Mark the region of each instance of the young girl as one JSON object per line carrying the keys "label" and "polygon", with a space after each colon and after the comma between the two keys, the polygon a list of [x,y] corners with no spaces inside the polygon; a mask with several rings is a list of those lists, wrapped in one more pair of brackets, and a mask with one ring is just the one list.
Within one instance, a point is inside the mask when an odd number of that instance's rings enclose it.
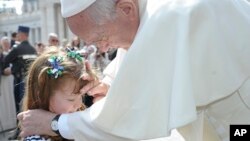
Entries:
{"label": "young girl", "polygon": [[[32,64],[29,69],[27,78],[26,87],[26,91],[23,104],[23,110],[34,109],[42,109],[50,111],[56,113],[56,114],[69,113],[84,109],[84,105],[82,103],[82,98],[83,94],[78,91],[86,84],[89,82],[80,79],[84,73],[88,73],[93,76],[93,72],[85,70],[83,59],[80,54],[73,51],[65,51],[55,48],[51,48],[46,51],[37,58]],[[34,141],[38,140],[41,141],[60,141],[67,140],[60,137],[54,137],[35,135],[37,136],[31,136],[24,138],[24,141]]]}

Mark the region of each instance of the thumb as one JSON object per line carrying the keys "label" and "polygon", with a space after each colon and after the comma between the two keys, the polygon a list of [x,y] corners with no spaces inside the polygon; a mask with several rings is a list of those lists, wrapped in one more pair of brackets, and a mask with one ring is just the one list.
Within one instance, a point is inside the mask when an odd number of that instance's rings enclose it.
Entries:
{"label": "thumb", "polygon": [[88,95],[93,96],[98,94],[99,95],[106,95],[109,88],[109,86],[107,84],[103,83],[100,84],[93,88],[89,90]]}
{"label": "thumb", "polygon": [[86,70],[89,71],[91,70],[91,65],[89,61],[87,60],[86,59],[84,63],[85,63]]}
{"label": "thumb", "polygon": [[18,120],[22,120],[23,118],[23,114],[25,113],[22,112],[17,115]]}

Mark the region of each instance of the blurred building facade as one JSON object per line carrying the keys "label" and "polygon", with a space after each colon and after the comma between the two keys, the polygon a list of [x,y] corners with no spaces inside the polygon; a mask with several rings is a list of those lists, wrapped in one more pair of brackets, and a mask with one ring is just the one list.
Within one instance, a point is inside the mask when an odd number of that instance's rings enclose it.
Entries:
{"label": "blurred building facade", "polygon": [[33,45],[36,42],[42,42],[46,44],[48,40],[48,34],[52,32],[58,34],[60,40],[61,39],[70,39],[73,35],[70,31],[65,21],[62,17],[61,15],[61,11],[60,0],[23,0],[22,13],[21,15],[16,14],[15,9],[11,8],[4,8],[4,7],[0,9],[0,39],[2,36],[6,36],[10,37],[13,32],[17,31],[18,26],[20,25],[29,26],[30,28],[30,41]]}

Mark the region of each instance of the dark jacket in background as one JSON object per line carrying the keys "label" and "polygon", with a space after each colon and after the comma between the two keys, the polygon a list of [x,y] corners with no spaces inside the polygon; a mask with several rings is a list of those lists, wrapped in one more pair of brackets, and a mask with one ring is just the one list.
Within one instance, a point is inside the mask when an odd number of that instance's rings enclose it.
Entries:
{"label": "dark jacket in background", "polygon": [[12,50],[5,58],[4,68],[8,67],[11,62],[12,66],[12,69],[11,69],[14,76],[17,77],[22,77],[20,76],[21,71],[20,73],[22,63],[20,62],[23,56],[28,55],[35,55],[37,54],[35,48],[33,46],[32,47],[28,41],[24,41],[20,43],[17,47],[12,49]]}

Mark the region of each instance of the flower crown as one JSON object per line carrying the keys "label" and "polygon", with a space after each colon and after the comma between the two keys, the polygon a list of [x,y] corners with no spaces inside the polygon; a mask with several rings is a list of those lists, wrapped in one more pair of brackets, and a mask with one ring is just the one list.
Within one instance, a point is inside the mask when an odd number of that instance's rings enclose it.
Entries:
{"label": "flower crown", "polygon": [[[63,62],[64,58],[65,57],[60,56],[57,56],[53,55],[54,56],[49,57],[48,61],[50,65],[50,67],[47,71],[47,74],[50,76],[54,77],[56,79],[63,74],[64,68],[62,65],[59,65]],[[68,47],[67,50],[67,57],[69,57],[77,60],[81,62],[83,61],[83,58],[80,53],[77,52],[69,49]]]}

